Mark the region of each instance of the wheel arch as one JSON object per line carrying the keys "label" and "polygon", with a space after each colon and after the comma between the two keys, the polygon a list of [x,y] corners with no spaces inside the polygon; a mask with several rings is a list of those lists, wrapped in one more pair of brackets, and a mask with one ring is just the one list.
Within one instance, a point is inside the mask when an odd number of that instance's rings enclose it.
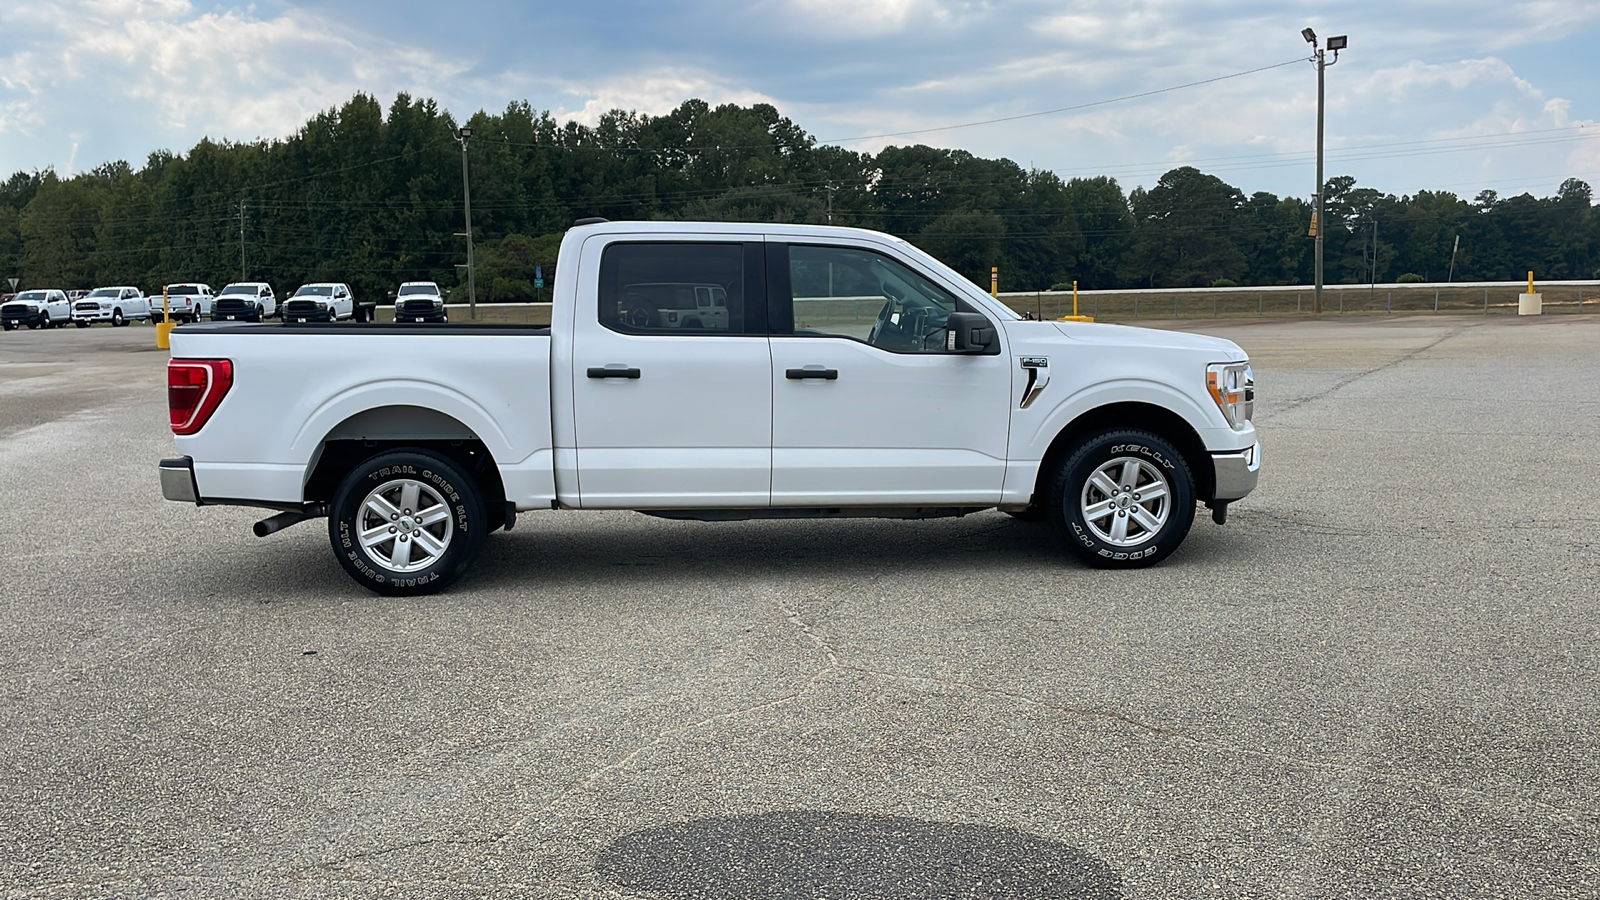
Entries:
{"label": "wheel arch", "polygon": [[1195,428],[1179,414],[1159,405],[1136,401],[1126,401],[1106,404],[1083,412],[1064,426],[1051,441],[1036,475],[1033,497],[1035,502],[1048,491],[1050,480],[1063,459],[1085,438],[1098,432],[1119,428],[1131,428],[1149,431],[1171,442],[1179,451],[1190,470],[1197,500],[1210,501],[1215,495],[1215,476],[1210,455]]}
{"label": "wheel arch", "polygon": [[491,531],[505,523],[505,489],[493,450],[457,417],[435,409],[397,404],[366,409],[346,417],[328,431],[318,443],[309,463],[302,496],[306,502],[326,502],[332,499],[343,477],[363,461],[377,455],[402,449],[413,449],[441,456],[457,464],[473,478],[482,495]]}

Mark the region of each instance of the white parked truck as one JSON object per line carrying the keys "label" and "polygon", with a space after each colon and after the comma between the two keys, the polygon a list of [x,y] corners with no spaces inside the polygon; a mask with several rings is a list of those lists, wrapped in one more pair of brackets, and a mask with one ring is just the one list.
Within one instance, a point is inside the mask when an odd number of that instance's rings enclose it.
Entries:
{"label": "white parked truck", "polygon": [[[1230,341],[1183,333],[1074,322],[1026,321],[929,255],[888,234],[839,227],[581,220],[563,239],[549,328],[508,325],[199,325],[173,331],[168,402],[179,455],[159,464],[164,496],[196,504],[240,504],[281,510],[255,527],[260,536],[308,518],[326,516],[334,553],[355,581],[383,594],[437,591],[466,572],[486,533],[513,525],[518,513],[550,509],[628,510],[684,519],[862,516],[913,518],[961,515],[992,508],[1051,522],[1064,548],[1093,566],[1129,568],[1155,564],[1178,548],[1203,502],[1217,521],[1256,486],[1262,457],[1252,421],[1255,385],[1247,355]],[[625,301],[661,284],[718,286],[727,315],[691,326],[630,319]]]}
{"label": "white parked truck", "polygon": [[442,293],[436,283],[429,281],[401,283],[397,293],[394,308],[394,322],[422,322],[443,323],[448,321],[448,315]]}
{"label": "white parked truck", "polygon": [[211,314],[214,300],[210,285],[198,283],[165,285],[163,297],[151,297],[151,320],[159,322],[169,313],[174,322],[198,322]]}
{"label": "white parked truck", "polygon": [[93,289],[84,299],[72,303],[72,314],[75,326],[85,328],[96,322],[109,322],[113,327],[126,325],[131,320],[149,320],[151,316],[149,300],[139,288],[128,286],[113,286]]}
{"label": "white parked truck", "polygon": [[286,321],[305,322],[330,322],[353,319],[356,313],[353,292],[346,283],[314,283],[301,286],[283,305],[282,318]]}
{"label": "white parked truck", "polygon": [[72,321],[71,304],[64,291],[53,289],[40,289],[20,292],[0,306],[0,327],[7,331],[23,326],[33,329],[63,326]]}
{"label": "white parked truck", "polygon": [[218,293],[212,306],[211,317],[213,321],[225,321],[236,320],[260,322],[277,314],[277,304],[273,288],[265,282],[242,282],[228,284]]}

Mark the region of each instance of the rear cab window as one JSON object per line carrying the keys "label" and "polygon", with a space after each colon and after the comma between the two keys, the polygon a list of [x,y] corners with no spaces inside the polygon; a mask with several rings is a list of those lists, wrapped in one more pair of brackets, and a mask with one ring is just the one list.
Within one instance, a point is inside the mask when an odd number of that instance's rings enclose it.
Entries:
{"label": "rear cab window", "polygon": [[767,329],[762,244],[739,241],[620,241],[607,244],[601,257],[599,285],[599,321],[605,328],[627,335],[764,335]]}

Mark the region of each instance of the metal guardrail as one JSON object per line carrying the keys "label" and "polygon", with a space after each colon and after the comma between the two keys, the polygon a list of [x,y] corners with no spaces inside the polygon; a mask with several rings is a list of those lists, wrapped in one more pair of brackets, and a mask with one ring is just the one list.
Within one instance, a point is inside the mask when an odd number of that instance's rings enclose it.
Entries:
{"label": "metal guardrail", "polygon": [[[1078,291],[1079,311],[1100,320],[1218,318],[1310,315],[1314,288],[1309,285],[1261,286]],[[1322,315],[1448,313],[1515,314],[1527,281],[1509,282],[1349,284],[1324,286]],[[1535,282],[1542,295],[1545,313],[1600,313],[1600,280]],[[1052,319],[1071,314],[1071,291],[1039,291],[1035,292],[1001,292],[1000,299],[1016,311]]]}

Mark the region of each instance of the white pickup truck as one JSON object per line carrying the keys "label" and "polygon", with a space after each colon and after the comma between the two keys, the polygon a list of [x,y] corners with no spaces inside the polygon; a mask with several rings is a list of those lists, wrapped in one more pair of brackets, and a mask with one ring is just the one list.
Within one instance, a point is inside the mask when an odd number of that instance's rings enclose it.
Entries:
{"label": "white pickup truck", "polygon": [[0,324],[7,332],[23,325],[31,329],[64,326],[72,321],[71,303],[63,291],[51,289],[22,291],[0,306]]}
{"label": "white pickup truck", "polygon": [[[991,508],[1052,522],[1063,547],[1093,566],[1124,568],[1151,565],[1177,549],[1202,502],[1218,521],[1257,484],[1261,459],[1252,418],[1255,385],[1246,353],[1229,341],[1191,334],[1086,323],[1027,321],[903,239],[839,227],[581,220],[563,239],[549,329],[511,325],[192,325],[173,331],[168,394],[179,456],[159,463],[164,497],[197,505],[240,504],[280,510],[254,528],[261,537],[307,518],[327,516],[334,555],[356,581],[381,594],[418,594],[439,590],[465,573],[487,532],[512,526],[519,512],[543,509],[628,510],[686,519],[859,516],[910,518],[961,515]],[[661,284],[717,285],[728,315],[689,325],[631,312]]]}
{"label": "white pickup truck", "polygon": [[72,315],[75,326],[85,328],[96,322],[105,321],[116,327],[126,325],[131,319],[148,320],[152,317],[149,300],[139,288],[128,286],[99,287],[89,292],[84,299],[72,303]]}

